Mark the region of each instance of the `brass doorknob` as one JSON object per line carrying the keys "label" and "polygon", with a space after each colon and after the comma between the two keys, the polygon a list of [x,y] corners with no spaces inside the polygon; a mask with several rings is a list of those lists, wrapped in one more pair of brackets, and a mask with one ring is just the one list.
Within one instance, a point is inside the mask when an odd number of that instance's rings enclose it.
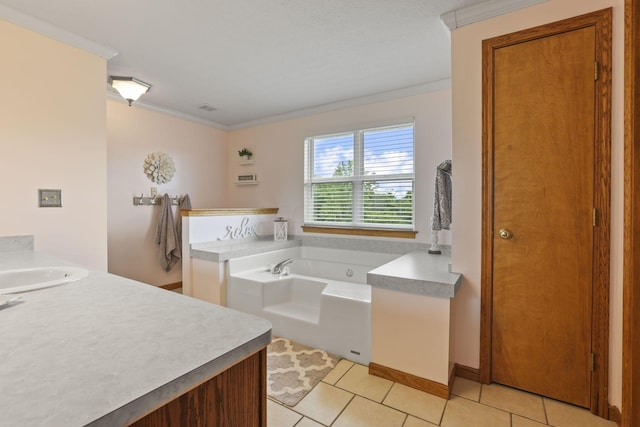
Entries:
{"label": "brass doorknob", "polygon": [[499,237],[503,239],[508,240],[512,238],[513,237],[513,233],[511,230],[504,228],[499,231]]}

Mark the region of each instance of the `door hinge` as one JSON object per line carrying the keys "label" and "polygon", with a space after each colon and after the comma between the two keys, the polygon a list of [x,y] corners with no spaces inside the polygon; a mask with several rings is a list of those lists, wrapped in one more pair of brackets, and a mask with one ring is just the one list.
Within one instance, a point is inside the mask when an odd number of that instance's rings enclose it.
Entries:
{"label": "door hinge", "polygon": [[596,227],[598,222],[597,208],[593,208],[592,213],[592,223],[593,227]]}
{"label": "door hinge", "polygon": [[597,61],[594,64],[595,68],[594,75],[594,80],[597,81],[599,77],[599,67]]}
{"label": "door hinge", "polygon": [[595,353],[591,352],[593,353],[590,353],[590,371],[593,372],[595,371]]}

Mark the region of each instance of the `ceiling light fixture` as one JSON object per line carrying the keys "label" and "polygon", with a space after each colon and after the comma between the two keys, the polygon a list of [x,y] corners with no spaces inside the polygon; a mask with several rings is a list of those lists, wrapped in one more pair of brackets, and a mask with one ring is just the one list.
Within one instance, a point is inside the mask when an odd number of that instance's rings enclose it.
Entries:
{"label": "ceiling light fixture", "polygon": [[135,78],[131,77],[110,76],[110,82],[111,86],[118,91],[121,96],[128,101],[129,106],[131,106],[133,102],[138,100],[140,96],[146,93],[150,89],[151,85]]}

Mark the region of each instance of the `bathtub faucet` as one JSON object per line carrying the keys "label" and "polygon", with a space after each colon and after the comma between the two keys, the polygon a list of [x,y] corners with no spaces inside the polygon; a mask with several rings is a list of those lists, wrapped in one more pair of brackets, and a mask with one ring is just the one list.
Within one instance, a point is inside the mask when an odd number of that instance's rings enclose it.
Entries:
{"label": "bathtub faucet", "polygon": [[283,272],[283,268],[287,265],[292,263],[293,259],[290,258],[282,261],[278,263],[272,268],[271,273],[274,274],[282,274]]}

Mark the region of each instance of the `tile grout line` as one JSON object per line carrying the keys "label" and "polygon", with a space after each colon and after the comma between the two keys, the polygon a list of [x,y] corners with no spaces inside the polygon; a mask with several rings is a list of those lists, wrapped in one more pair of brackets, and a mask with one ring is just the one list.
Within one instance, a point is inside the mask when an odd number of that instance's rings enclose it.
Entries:
{"label": "tile grout line", "polygon": [[405,427],[406,423],[407,423],[409,414],[403,412],[404,416],[405,414],[401,427]]}
{"label": "tile grout line", "polygon": [[389,387],[389,388],[385,394],[382,398],[380,402],[380,404],[385,404],[382,402],[384,402],[390,393],[391,391],[397,383],[396,382],[392,382],[391,387]]}
{"label": "tile grout line", "polygon": [[303,400],[316,388],[318,384],[323,383],[331,387],[347,392],[352,395],[352,396],[344,407],[337,415],[331,423],[327,425],[312,417],[304,414],[295,409],[295,406],[290,407],[284,404],[280,405],[286,408],[297,414],[302,416],[301,420],[296,423],[296,425],[306,417],[315,422],[323,426],[331,426],[340,416],[353,400],[357,394],[350,391],[337,386],[336,384],[357,364],[347,359],[343,359],[353,364],[332,384],[324,381],[324,378],[309,391],[306,396],[297,403],[296,406]]}
{"label": "tile grout line", "polygon": [[[391,386],[384,396],[380,402],[371,398],[364,396],[353,391],[348,389],[343,388],[337,385],[337,380],[335,385],[327,384],[338,389],[349,393],[353,395],[354,397],[357,396],[361,398],[401,413],[405,415],[405,423],[409,415],[415,417],[416,419],[431,423],[431,422],[421,417],[404,411],[397,408],[384,403],[384,401],[390,392],[394,385],[399,383],[391,381]],[[352,398],[343,410],[350,404],[353,399]],[[443,410],[440,418],[441,420],[445,409]],[[445,400],[445,408],[448,401],[449,400]],[[336,420],[342,412],[341,412],[336,419]]]}
{"label": "tile grout line", "polygon": [[[388,404],[384,403],[384,399],[380,402],[365,396],[355,393],[351,391],[340,388],[342,390],[347,391],[353,394],[369,401],[380,405],[393,410],[404,414],[407,416],[411,415],[413,417],[419,420],[432,424],[430,421],[423,418],[417,415],[406,412],[398,408],[391,406]],[[397,383],[393,382],[392,388]],[[444,408],[442,412],[444,414]],[[442,413],[440,417],[442,419]],[[445,403],[445,408],[446,404],[447,400]]]}
{"label": "tile grout line", "polygon": [[305,416],[303,416],[292,426],[294,427],[298,426],[305,418]]}
{"label": "tile grout line", "polygon": [[420,417],[409,413],[384,403],[384,401],[392,388],[397,383],[393,381],[391,386],[385,395],[380,402],[368,397],[354,392],[354,391],[346,389],[336,385],[333,386],[338,389],[344,391],[374,403],[404,414],[407,416],[410,415],[420,420],[427,422],[430,422]]}
{"label": "tile grout line", "polygon": [[329,425],[330,426],[332,426],[340,417],[353,401],[357,395],[358,394],[352,393],[353,395],[352,397],[347,403],[344,407],[337,415],[334,419]]}
{"label": "tile grout line", "polygon": [[285,408],[286,408],[298,415],[302,416],[302,417],[296,424],[296,425],[305,418],[307,418],[321,425],[322,426],[328,426],[328,425],[321,422],[314,418],[309,415],[306,415],[297,411],[292,408],[294,407],[289,407],[285,406]]}
{"label": "tile grout line", "polygon": [[[334,386],[355,366],[356,366],[356,363],[351,361],[347,359],[340,359],[342,360],[346,360],[353,364],[333,383],[335,384],[331,384],[327,382],[325,383]],[[324,383],[324,379],[329,373],[320,381]],[[335,369],[335,368],[336,367],[332,368]],[[336,365],[337,367],[337,362]]]}
{"label": "tile grout line", "polygon": [[438,423],[438,424],[436,425],[441,426],[442,423],[444,419],[444,415],[447,409],[450,399],[447,399]]}
{"label": "tile grout line", "polygon": [[[335,388],[339,390],[347,392],[352,395],[352,396],[344,407],[336,416],[333,421],[329,424],[325,424],[309,415],[300,412],[293,407],[285,406],[287,405],[281,405],[284,407],[297,414],[302,416],[302,419],[300,421],[306,417],[315,422],[323,426],[331,426],[340,416],[353,400],[356,396],[360,396],[357,394],[328,383],[324,383],[327,385]],[[304,400],[303,398],[298,404]],[[307,395],[311,393],[312,389]]]}
{"label": "tile grout line", "polygon": [[542,398],[543,409],[545,417],[545,423],[546,425],[550,425],[549,422],[549,418],[547,412],[546,404],[545,402],[545,398]]}
{"label": "tile grout line", "polygon": [[[486,407],[498,410],[519,416],[519,417],[539,423],[541,423],[541,421],[530,417],[530,416],[509,411],[503,408],[497,407],[487,403],[482,403],[479,401],[478,403]],[[540,395],[533,393],[520,390],[513,388],[509,388],[511,389],[525,393],[528,395],[537,397],[541,400],[544,417],[543,421],[545,425],[549,425],[545,407],[544,402],[544,397]],[[481,390],[481,394],[484,387],[482,384]]]}
{"label": "tile grout line", "polygon": [[[425,419],[419,416],[409,413],[385,403],[384,402],[388,396],[395,385],[400,384],[394,381],[386,380],[391,382],[391,385],[385,394],[379,402],[373,399],[363,395],[357,393],[351,390],[338,386],[338,382],[356,365],[365,366],[357,363],[352,361],[353,365],[333,384],[325,383],[341,390],[353,394],[354,396],[358,396],[369,401],[401,413],[405,415],[405,424],[408,419],[409,414],[419,420],[432,424],[431,421]],[[445,405],[441,413],[439,425],[442,421],[445,409],[449,399],[445,399]],[[414,389],[420,391],[422,390]]]}

